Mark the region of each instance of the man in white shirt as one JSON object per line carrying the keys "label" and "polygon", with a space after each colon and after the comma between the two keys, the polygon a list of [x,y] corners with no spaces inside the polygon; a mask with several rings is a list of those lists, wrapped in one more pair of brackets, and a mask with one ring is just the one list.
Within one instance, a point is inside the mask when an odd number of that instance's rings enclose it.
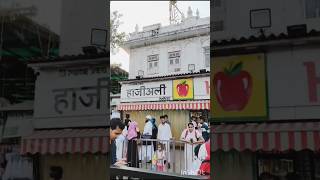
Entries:
{"label": "man in white shirt", "polygon": [[147,115],[146,118],[146,123],[144,127],[143,134],[142,133],[143,137],[142,139],[149,139],[149,141],[147,140],[143,141],[142,149],[142,153],[138,153],[142,155],[142,159],[140,160],[146,160],[147,162],[151,161],[151,155],[154,154],[152,146],[152,142],[150,141],[152,134],[152,129],[153,125],[151,121],[152,117],[153,116]]}
{"label": "man in white shirt", "polygon": [[165,145],[165,147],[166,153],[168,157],[167,156],[168,164],[168,168],[170,168],[170,144],[169,140],[173,139],[172,138],[172,134],[170,125],[167,122],[166,124],[166,120],[164,116],[160,116],[160,120],[161,122],[158,127],[158,132],[157,139],[162,141],[164,142],[160,142]]}

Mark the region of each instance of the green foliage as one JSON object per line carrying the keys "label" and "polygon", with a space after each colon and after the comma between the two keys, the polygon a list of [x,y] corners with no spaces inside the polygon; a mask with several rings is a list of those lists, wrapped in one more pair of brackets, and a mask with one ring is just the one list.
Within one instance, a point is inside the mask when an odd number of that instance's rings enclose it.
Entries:
{"label": "green foliage", "polygon": [[123,16],[117,11],[113,11],[115,12],[112,12],[110,20],[111,34],[110,45],[111,51],[113,54],[117,52],[119,48],[123,43],[125,39],[126,34],[124,33],[126,32],[121,32],[120,33],[119,28],[122,23],[120,20],[120,18]]}

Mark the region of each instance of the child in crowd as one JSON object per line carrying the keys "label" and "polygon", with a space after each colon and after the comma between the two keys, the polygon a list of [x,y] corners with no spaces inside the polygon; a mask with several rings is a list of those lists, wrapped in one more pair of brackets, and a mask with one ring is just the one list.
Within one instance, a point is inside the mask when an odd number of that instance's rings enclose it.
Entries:
{"label": "child in crowd", "polygon": [[156,162],[157,171],[162,172],[165,170],[165,163],[164,163],[166,159],[166,153],[164,144],[159,143],[157,147],[156,155],[157,163]]}
{"label": "child in crowd", "polygon": [[153,154],[152,159],[152,164],[151,169],[152,171],[156,171],[157,169],[157,155],[155,154]]}

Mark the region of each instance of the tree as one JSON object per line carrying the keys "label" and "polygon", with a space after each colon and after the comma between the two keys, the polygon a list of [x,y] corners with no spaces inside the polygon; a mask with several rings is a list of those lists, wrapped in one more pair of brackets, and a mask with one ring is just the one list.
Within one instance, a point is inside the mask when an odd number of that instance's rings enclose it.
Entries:
{"label": "tree", "polygon": [[121,64],[111,64],[110,68],[111,72],[111,92],[114,94],[120,93],[121,91],[121,83],[120,85],[119,81],[126,80],[128,77],[128,72],[124,70],[121,68]]}
{"label": "tree", "polygon": [[110,25],[111,29],[111,36],[110,45],[111,51],[112,53],[116,53],[124,41],[126,36],[125,32],[119,32],[119,26],[123,23],[120,20],[120,18],[123,16],[117,11],[113,11],[111,15]]}

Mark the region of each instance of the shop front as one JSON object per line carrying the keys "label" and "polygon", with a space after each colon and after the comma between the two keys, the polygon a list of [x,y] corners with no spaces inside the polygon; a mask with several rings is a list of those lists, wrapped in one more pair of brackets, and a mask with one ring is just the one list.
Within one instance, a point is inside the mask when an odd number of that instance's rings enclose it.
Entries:
{"label": "shop front", "polygon": [[187,124],[191,118],[191,116],[204,116],[207,120],[210,108],[210,84],[209,73],[204,74],[197,74],[197,76],[189,77],[171,77],[170,79],[166,78],[167,80],[156,78],[149,80],[138,79],[129,81],[123,81],[121,89],[121,102],[118,106],[118,110],[122,111],[122,114],[130,114],[130,118],[138,123],[140,129],[143,129],[145,122],[145,116],[150,115],[156,118],[156,123],[160,124],[160,116],[167,115],[171,124],[173,136],[177,139],[179,139],[182,131],[186,128]]}
{"label": "shop front", "polygon": [[235,176],[231,172],[243,175],[241,178],[250,179],[257,179],[262,173],[269,173],[280,178],[286,178],[290,174],[298,174],[300,178],[313,179],[314,176],[319,177],[319,173],[316,168],[319,164],[318,160],[320,147],[320,122],[310,122],[308,123],[270,123],[243,125],[218,125],[213,128],[214,133],[213,140],[213,152],[215,168],[216,177],[220,179],[229,179]]}
{"label": "shop front", "polygon": [[123,111],[124,114],[130,114],[131,119],[137,121],[141,130],[144,126],[145,116],[150,115],[156,118],[158,125],[160,122],[160,116],[167,114],[172,127],[173,138],[179,139],[182,131],[187,127],[187,124],[191,118],[192,115],[197,116],[202,115],[207,116],[209,110],[210,104],[210,100],[204,100],[200,101],[188,101],[166,102],[160,102],[138,103],[123,103],[117,108]]}
{"label": "shop front", "polygon": [[61,173],[63,179],[74,180],[83,180],[92,179],[103,180],[107,179],[108,175],[106,172],[107,166],[107,159],[106,155],[109,147],[109,143],[107,135],[107,129],[100,128],[98,129],[90,128],[92,129],[77,129],[43,130],[37,130],[32,135],[24,137],[22,141],[21,154],[28,157],[33,157],[35,172],[35,177],[42,180],[49,180],[53,178],[49,176],[54,170],[51,168],[57,168],[62,170]]}
{"label": "shop front", "polygon": [[58,59],[54,61],[32,61],[29,65],[39,74],[36,81],[34,107],[34,111],[31,123],[34,130],[23,136],[21,142],[21,153],[26,157],[32,158],[34,163],[34,178],[40,180],[48,180],[54,178],[49,175],[54,175],[56,180],[62,176],[62,179],[75,180],[82,180],[92,179],[103,180],[107,179],[107,151],[109,146],[109,142],[106,117],[109,115],[108,109],[109,99],[107,98],[109,94],[108,89],[108,73],[109,71],[106,57],[88,57],[80,56],[74,59]]}
{"label": "shop front", "polygon": [[33,101],[23,101],[25,102],[14,104],[8,104],[0,108],[0,119],[1,123],[0,128],[1,133],[0,154],[0,175],[1,179],[9,179],[22,178],[32,180],[34,176],[33,175],[33,163],[32,158],[24,156],[20,154],[20,147],[21,137],[31,132],[32,132],[32,128],[31,121],[33,109]]}
{"label": "shop front", "polygon": [[[214,171],[216,179],[249,179],[256,180],[267,174],[283,179],[319,180],[320,122],[320,103],[318,95],[319,62],[314,60],[320,48],[301,47],[294,50],[283,48],[279,52],[276,48],[265,53],[228,56],[216,58],[212,66],[215,67],[212,75],[214,90],[211,92],[217,100],[212,111],[213,123],[212,128]],[[233,82],[238,85],[232,87],[238,90],[238,94],[231,92],[229,101],[225,101],[230,90],[226,79],[221,79],[224,67],[229,67],[230,72],[243,77],[243,83]]]}

